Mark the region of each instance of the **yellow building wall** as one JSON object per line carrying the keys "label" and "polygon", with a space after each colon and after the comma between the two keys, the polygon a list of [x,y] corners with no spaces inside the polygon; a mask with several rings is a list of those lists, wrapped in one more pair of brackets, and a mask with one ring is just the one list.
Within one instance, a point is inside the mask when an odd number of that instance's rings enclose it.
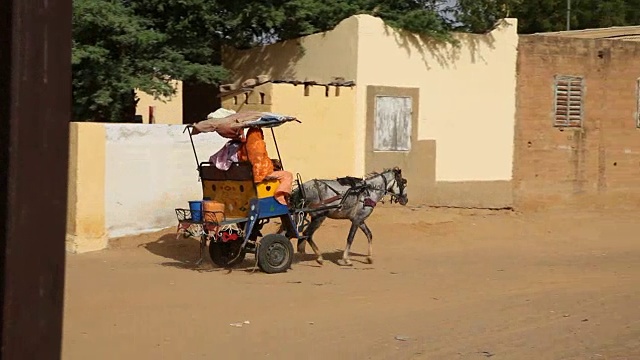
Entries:
{"label": "yellow building wall", "polygon": [[[277,84],[272,84],[272,100],[271,111],[280,114],[294,116],[303,123],[288,123],[274,129],[285,169],[295,174],[300,173],[304,181],[314,178],[332,178],[349,175],[356,175],[354,146],[355,136],[353,132],[353,120],[355,116],[355,103],[356,88],[340,87],[338,96],[336,96],[336,87],[329,87],[328,96],[325,86],[309,86],[305,97],[305,85]],[[265,128],[264,133],[270,157],[275,158],[276,152],[270,130]]]}
{"label": "yellow building wall", "polygon": [[221,104],[222,108],[235,111],[235,112],[248,111],[254,111],[269,112],[271,111],[272,97],[272,88],[273,84],[269,83],[263,84],[255,87],[249,92],[226,96],[221,99]]}
{"label": "yellow building wall", "polygon": [[[221,107],[239,112],[244,111],[262,111],[294,116],[303,123],[290,122],[274,129],[285,169],[295,174],[300,173],[304,180],[315,178],[334,178],[339,176],[354,175],[355,161],[353,124],[355,118],[356,88],[330,86],[328,90],[323,86],[307,86],[282,83],[276,84],[268,83],[255,87],[251,92],[223,97]],[[277,158],[277,153],[271,130],[263,129],[264,135],[270,158]]]}
{"label": "yellow building wall", "polygon": [[103,124],[97,123],[70,123],[68,195],[67,226],[66,247],[68,252],[77,253],[103,249],[107,246],[107,238],[105,226],[105,128]]}
{"label": "yellow building wall", "polygon": [[[492,32],[482,35],[454,33],[460,47],[437,44],[425,37],[395,30],[385,25],[381,19],[367,15],[354,16],[358,23],[357,98],[357,120],[355,128],[355,153],[365,153],[366,115],[366,96],[367,86],[377,86],[419,88],[419,119],[418,140],[436,140],[436,181],[484,181],[511,180],[516,101],[516,68],[518,40],[516,19],[503,19]],[[364,169],[364,159],[358,158],[357,169]]]}
{"label": "yellow building wall", "polygon": [[[381,86],[419,89],[419,127],[416,140],[431,140],[436,142],[436,181],[503,181],[511,179],[515,117],[516,64],[518,40],[516,19],[502,19],[494,30],[486,34],[454,34],[460,46],[439,44],[426,37],[392,29],[379,18],[367,15],[357,15],[344,20],[330,31],[242,51],[228,49],[224,51],[223,64],[234,73],[230,81],[238,85],[244,80],[259,75],[269,75],[273,79],[303,80],[329,82],[335,77],[343,77],[347,80],[354,80],[357,86],[355,117],[346,121],[351,123],[350,136],[353,141],[354,175],[362,175],[365,171],[366,109],[366,94],[368,86]],[[273,100],[272,110],[277,113],[282,105],[278,100]],[[259,110],[255,107],[244,105],[244,109]],[[350,124],[343,122],[342,129],[348,129]],[[260,107],[267,112],[270,107]]]}
{"label": "yellow building wall", "polygon": [[269,75],[272,79],[285,80],[315,81],[321,83],[330,83],[334,77],[343,77],[346,81],[355,80],[357,73],[356,63],[358,46],[358,20],[354,17],[350,17],[339,23],[333,30],[304,37],[241,51],[227,48],[223,52],[223,66],[232,71],[230,82],[239,85],[243,80],[261,75]]}
{"label": "yellow building wall", "polygon": [[167,98],[163,98],[156,100],[153,96],[142,91],[137,91],[136,93],[139,99],[136,109],[136,115],[142,115],[143,123],[148,124],[149,122],[149,106],[155,106],[154,114],[155,124],[183,124],[183,104],[182,100],[183,92],[183,83],[180,81],[174,81],[173,84],[176,89],[176,93],[174,96]]}

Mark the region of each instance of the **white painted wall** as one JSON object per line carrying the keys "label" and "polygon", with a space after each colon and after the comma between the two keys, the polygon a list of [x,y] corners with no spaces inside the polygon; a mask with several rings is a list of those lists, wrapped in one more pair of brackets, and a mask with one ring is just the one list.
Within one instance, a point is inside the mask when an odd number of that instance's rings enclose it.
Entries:
{"label": "white painted wall", "polygon": [[[202,198],[201,184],[198,180],[197,168],[188,134],[183,132],[185,126],[178,125],[106,124],[106,147],[105,220],[108,238],[138,234],[177,225],[174,208],[188,208],[188,201]],[[227,140],[216,134],[200,134],[193,137],[200,162],[205,161],[223,145]]]}

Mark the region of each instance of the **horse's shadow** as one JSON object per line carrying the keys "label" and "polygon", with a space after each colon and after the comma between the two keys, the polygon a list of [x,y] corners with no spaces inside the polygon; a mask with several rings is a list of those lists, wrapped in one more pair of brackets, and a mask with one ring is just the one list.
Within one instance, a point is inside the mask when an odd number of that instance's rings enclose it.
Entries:
{"label": "horse's shadow", "polygon": [[[340,260],[342,259],[344,251],[340,249],[336,249],[330,252],[321,253],[325,261],[329,261],[339,266],[344,267],[348,267],[340,264]],[[367,255],[353,252],[354,251],[350,251],[349,253],[351,261],[369,265],[369,264],[366,260]],[[305,254],[298,254],[302,260],[307,261],[314,261],[318,258],[313,252],[309,253],[308,249]],[[365,258],[365,260],[357,259],[359,258]],[[321,265],[317,265],[318,268]]]}
{"label": "horse's shadow", "polygon": [[[203,249],[203,260],[199,265],[197,262],[200,255],[200,244],[199,240],[191,237],[185,238],[181,236],[178,237],[174,234],[165,234],[155,241],[139,245],[153,254],[169,260],[161,263],[162,266],[194,271],[201,272],[217,272],[230,273],[234,271],[255,272],[259,272],[256,260],[254,254],[246,254],[245,258],[242,262],[231,267],[219,267],[212,262],[209,256],[208,247]],[[299,254],[294,254],[292,265],[304,260]]]}

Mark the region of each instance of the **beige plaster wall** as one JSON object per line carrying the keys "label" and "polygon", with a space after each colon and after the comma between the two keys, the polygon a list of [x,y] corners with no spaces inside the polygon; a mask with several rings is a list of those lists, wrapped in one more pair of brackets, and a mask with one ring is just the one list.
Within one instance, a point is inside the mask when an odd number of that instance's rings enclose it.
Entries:
{"label": "beige plaster wall", "polygon": [[356,18],[352,17],[344,20],[330,31],[274,44],[240,51],[227,48],[223,53],[223,66],[233,71],[230,82],[238,84],[245,79],[261,75],[270,75],[272,79],[291,80],[308,80],[323,83],[331,82],[334,77],[343,77],[347,80],[355,80],[356,72],[358,22]]}
{"label": "beige plaster wall", "polygon": [[[461,45],[457,49],[449,45],[439,45],[417,35],[396,31],[385,25],[381,19],[366,15],[356,15],[358,26],[357,75],[356,82],[358,86],[354,150],[357,154],[365,153],[367,86],[381,86],[419,89],[420,109],[417,136],[417,140],[435,140],[436,149],[435,180],[451,182],[511,180],[516,99],[517,23],[516,19],[506,19],[491,32],[485,35],[455,34]],[[357,169],[365,169],[364,159],[358,156]]]}
{"label": "beige plaster wall", "polygon": [[[324,86],[308,86],[308,96],[305,96],[305,85],[278,84],[273,84],[271,97],[272,101],[271,112],[295,116],[303,123],[289,123],[274,129],[285,169],[294,173],[300,173],[304,181],[314,178],[331,178],[356,174],[356,158],[353,145],[355,138],[353,131],[353,121],[355,114],[355,102],[356,88],[340,87],[338,95],[335,87],[329,87],[328,91]],[[270,131],[265,128],[265,138],[270,156],[275,159],[276,152]]]}
{"label": "beige plaster wall", "polygon": [[183,92],[183,83],[180,81],[176,81],[172,83],[176,89],[176,94],[173,96],[168,98],[154,99],[153,96],[142,91],[137,91],[136,93],[139,99],[136,109],[136,115],[142,115],[144,125],[149,123],[149,106],[155,106],[154,116],[155,118],[155,124],[183,124],[183,104],[182,100]]}

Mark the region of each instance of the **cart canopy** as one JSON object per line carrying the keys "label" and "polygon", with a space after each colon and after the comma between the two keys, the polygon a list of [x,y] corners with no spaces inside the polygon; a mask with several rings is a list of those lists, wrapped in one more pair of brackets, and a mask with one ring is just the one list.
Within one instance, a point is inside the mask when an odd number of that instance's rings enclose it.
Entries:
{"label": "cart canopy", "polygon": [[222,118],[212,118],[190,125],[192,127],[191,134],[193,135],[201,133],[216,132],[220,127],[225,128],[240,129],[250,127],[263,127],[267,128],[276,127],[291,121],[302,122],[295,117],[266,112],[248,111],[243,112],[235,113]]}

